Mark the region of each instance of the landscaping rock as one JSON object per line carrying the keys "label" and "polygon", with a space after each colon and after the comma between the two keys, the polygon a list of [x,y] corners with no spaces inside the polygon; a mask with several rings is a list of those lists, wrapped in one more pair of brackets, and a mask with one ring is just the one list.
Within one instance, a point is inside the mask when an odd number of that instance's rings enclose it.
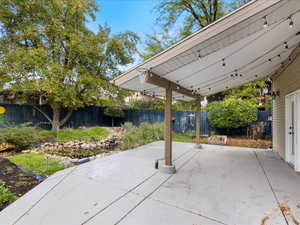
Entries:
{"label": "landscaping rock", "polygon": [[[97,155],[111,151],[115,149],[117,145],[121,142],[123,131],[121,128],[106,128],[110,131],[110,136],[104,140],[98,141],[83,141],[79,140],[64,142],[60,142],[44,143],[30,150],[32,152],[43,152],[47,154],[53,155],[57,155],[74,159],[78,159],[85,158]],[[67,164],[71,163],[73,162],[68,161],[63,163]]]}

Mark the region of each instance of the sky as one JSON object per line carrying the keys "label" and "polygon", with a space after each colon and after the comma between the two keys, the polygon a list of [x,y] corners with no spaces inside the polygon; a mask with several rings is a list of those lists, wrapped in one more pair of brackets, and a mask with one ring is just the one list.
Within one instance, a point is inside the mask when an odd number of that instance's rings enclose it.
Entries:
{"label": "sky", "polygon": [[[147,34],[153,33],[155,28],[156,22],[156,14],[153,9],[159,0],[95,0],[98,6],[99,11],[96,14],[96,20],[88,22],[88,27],[93,31],[97,32],[99,25],[103,25],[107,24],[112,30],[112,34],[115,34],[128,31],[135,32],[142,39],[138,46],[139,51],[143,51],[144,47],[143,42],[145,39]],[[134,57],[134,63],[125,66],[120,68],[123,71],[141,62],[142,60],[137,53]]]}
{"label": "sky", "polygon": [[156,14],[153,9],[153,8],[159,0],[95,0],[100,10],[96,14],[96,20],[88,24],[89,28],[97,32],[98,25],[104,25],[105,23],[112,28],[112,32],[116,33],[128,31],[132,31],[138,34],[141,38],[145,38],[145,35],[153,32],[155,26],[155,22]]}

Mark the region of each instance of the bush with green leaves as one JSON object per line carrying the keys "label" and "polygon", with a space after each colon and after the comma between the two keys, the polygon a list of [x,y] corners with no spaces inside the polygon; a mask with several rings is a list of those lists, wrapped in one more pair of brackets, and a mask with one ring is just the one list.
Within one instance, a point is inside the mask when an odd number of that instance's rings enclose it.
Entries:
{"label": "bush with green leaves", "polygon": [[164,131],[163,124],[159,123],[141,123],[139,127],[135,126],[131,123],[125,123],[122,127],[124,130],[124,134],[122,138],[122,142],[121,147],[123,149],[128,149],[143,145],[149,143],[156,141],[163,140],[164,135]]}
{"label": "bush with green leaves", "polygon": [[15,149],[20,151],[23,150],[30,148],[34,142],[35,138],[35,134],[39,131],[36,127],[32,127],[24,125],[16,125],[18,126],[5,127],[0,129],[0,143],[3,143],[12,145],[16,148]]}
{"label": "bush with green leaves", "polygon": [[0,128],[4,123],[4,119],[3,115],[0,115]]}
{"label": "bush with green leaves", "polygon": [[245,100],[240,98],[229,97],[222,101],[213,102],[208,104],[206,108],[208,111],[208,118],[212,127],[217,128],[238,128],[249,124],[257,120],[257,108],[256,104],[249,100]]}
{"label": "bush with green leaves", "polygon": [[17,198],[18,197],[7,188],[5,187],[5,183],[0,180],[0,204],[9,204],[16,200]]}

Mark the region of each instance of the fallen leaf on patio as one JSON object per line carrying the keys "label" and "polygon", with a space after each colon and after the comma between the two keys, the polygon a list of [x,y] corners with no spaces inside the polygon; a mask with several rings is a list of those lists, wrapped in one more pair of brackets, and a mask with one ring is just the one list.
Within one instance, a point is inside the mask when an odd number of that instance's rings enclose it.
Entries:
{"label": "fallen leaf on patio", "polygon": [[260,225],[266,225],[267,221],[271,218],[268,216],[267,216],[263,218]]}

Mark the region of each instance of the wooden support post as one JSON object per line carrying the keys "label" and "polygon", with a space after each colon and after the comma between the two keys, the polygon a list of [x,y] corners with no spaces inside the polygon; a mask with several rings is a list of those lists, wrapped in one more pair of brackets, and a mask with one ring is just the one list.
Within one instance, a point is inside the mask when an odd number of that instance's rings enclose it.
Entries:
{"label": "wooden support post", "polygon": [[200,139],[201,120],[201,101],[202,100],[198,99],[196,101],[195,119],[195,125],[196,141],[196,146],[197,148],[201,148]]}
{"label": "wooden support post", "polygon": [[164,130],[165,148],[165,165],[170,166],[172,165],[172,91],[171,84],[170,86],[166,88],[166,92],[165,111],[165,125]]}

